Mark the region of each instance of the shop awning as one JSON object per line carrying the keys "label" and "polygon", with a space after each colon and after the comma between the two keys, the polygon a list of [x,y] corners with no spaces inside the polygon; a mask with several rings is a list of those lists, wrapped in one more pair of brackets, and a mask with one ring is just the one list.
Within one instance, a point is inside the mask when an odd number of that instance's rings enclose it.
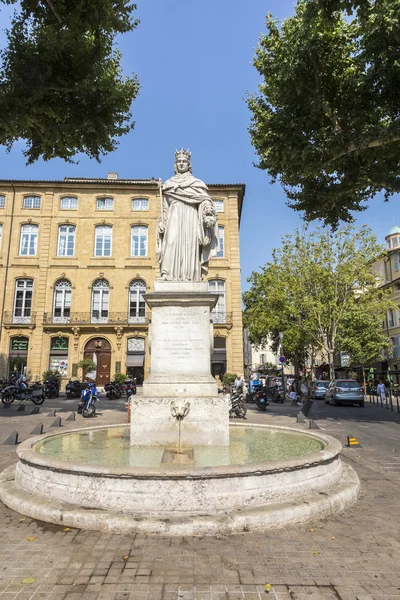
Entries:
{"label": "shop awning", "polygon": [[130,354],[126,356],[126,366],[129,367],[142,367],[144,363],[144,353],[142,354]]}

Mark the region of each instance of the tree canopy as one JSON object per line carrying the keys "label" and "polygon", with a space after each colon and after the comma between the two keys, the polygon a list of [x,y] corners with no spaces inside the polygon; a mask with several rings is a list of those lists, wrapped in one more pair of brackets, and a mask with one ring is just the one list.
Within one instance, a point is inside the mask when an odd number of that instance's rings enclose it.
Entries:
{"label": "tree canopy", "polygon": [[335,228],[340,220],[352,221],[352,211],[365,210],[365,202],[383,189],[386,200],[400,188],[400,0],[298,0],[294,16],[286,19],[280,24],[271,15],[267,15],[267,33],[262,36],[253,62],[263,79],[258,93],[247,100],[252,113],[251,139],[259,159],[258,166],[269,173],[273,181],[279,180],[287,194],[289,206],[304,213],[306,220],[320,218]]}
{"label": "tree canopy", "polygon": [[272,339],[276,345],[280,330],[283,334],[283,353],[299,367],[318,352],[330,366],[330,375],[333,379],[335,354],[342,351],[351,356],[351,366],[378,360],[381,350],[389,347],[387,336],[381,325],[387,310],[391,309],[390,291],[380,288],[373,266],[378,257],[382,256],[383,250],[370,230],[366,227],[357,229],[347,224],[333,235],[329,230],[322,228],[286,236],[280,249],[274,250],[272,261],[264,266],[260,272],[253,272],[249,280],[251,284],[250,290],[244,293],[244,324],[249,330],[250,340],[257,345],[265,345]]}
{"label": "tree canopy", "polygon": [[[132,30],[138,25],[133,13],[137,7],[128,0],[21,0],[7,32],[8,45],[0,52],[0,143],[10,149],[15,141],[23,138],[27,145],[25,153],[29,165],[40,157],[46,160],[56,157],[69,161],[80,151],[99,161],[100,156],[115,149],[118,137],[126,133],[133,127],[131,105],[140,89],[136,75],[124,77],[122,73],[121,56],[115,46],[115,36]],[[0,4],[15,4],[17,0],[0,0]]]}

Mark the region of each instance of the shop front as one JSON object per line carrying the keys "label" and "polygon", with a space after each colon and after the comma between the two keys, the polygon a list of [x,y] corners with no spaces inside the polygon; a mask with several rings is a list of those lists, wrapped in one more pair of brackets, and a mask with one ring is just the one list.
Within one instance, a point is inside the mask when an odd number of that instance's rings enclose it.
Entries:
{"label": "shop front", "polygon": [[24,336],[19,336],[11,338],[10,343],[9,357],[8,374],[9,378],[13,374],[24,375],[24,377],[27,373],[27,366],[29,343],[29,338]]}
{"label": "shop front", "polygon": [[126,366],[126,373],[130,379],[136,378],[137,384],[142,386],[144,378],[145,343],[145,339],[143,338],[133,337],[135,338],[128,338],[127,343]]}

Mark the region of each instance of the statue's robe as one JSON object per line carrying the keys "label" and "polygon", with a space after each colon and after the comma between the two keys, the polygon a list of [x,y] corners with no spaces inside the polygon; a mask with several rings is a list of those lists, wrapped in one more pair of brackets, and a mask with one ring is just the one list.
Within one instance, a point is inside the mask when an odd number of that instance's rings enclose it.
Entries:
{"label": "statue's robe", "polygon": [[202,277],[208,272],[208,261],[217,254],[219,247],[217,222],[211,227],[207,227],[204,222],[204,212],[207,207],[214,206],[205,183],[186,172],[174,176],[163,184],[163,214],[157,229],[157,255],[160,263],[161,275],[164,279],[172,281],[201,281]]}

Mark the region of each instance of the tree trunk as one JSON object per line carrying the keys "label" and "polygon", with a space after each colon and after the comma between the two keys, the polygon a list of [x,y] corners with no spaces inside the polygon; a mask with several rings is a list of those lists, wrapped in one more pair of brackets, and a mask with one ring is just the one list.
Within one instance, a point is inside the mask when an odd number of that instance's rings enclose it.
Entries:
{"label": "tree trunk", "polygon": [[328,352],[329,370],[330,374],[330,378],[331,382],[334,378],[335,380],[334,363],[334,351],[330,349],[329,348]]}

